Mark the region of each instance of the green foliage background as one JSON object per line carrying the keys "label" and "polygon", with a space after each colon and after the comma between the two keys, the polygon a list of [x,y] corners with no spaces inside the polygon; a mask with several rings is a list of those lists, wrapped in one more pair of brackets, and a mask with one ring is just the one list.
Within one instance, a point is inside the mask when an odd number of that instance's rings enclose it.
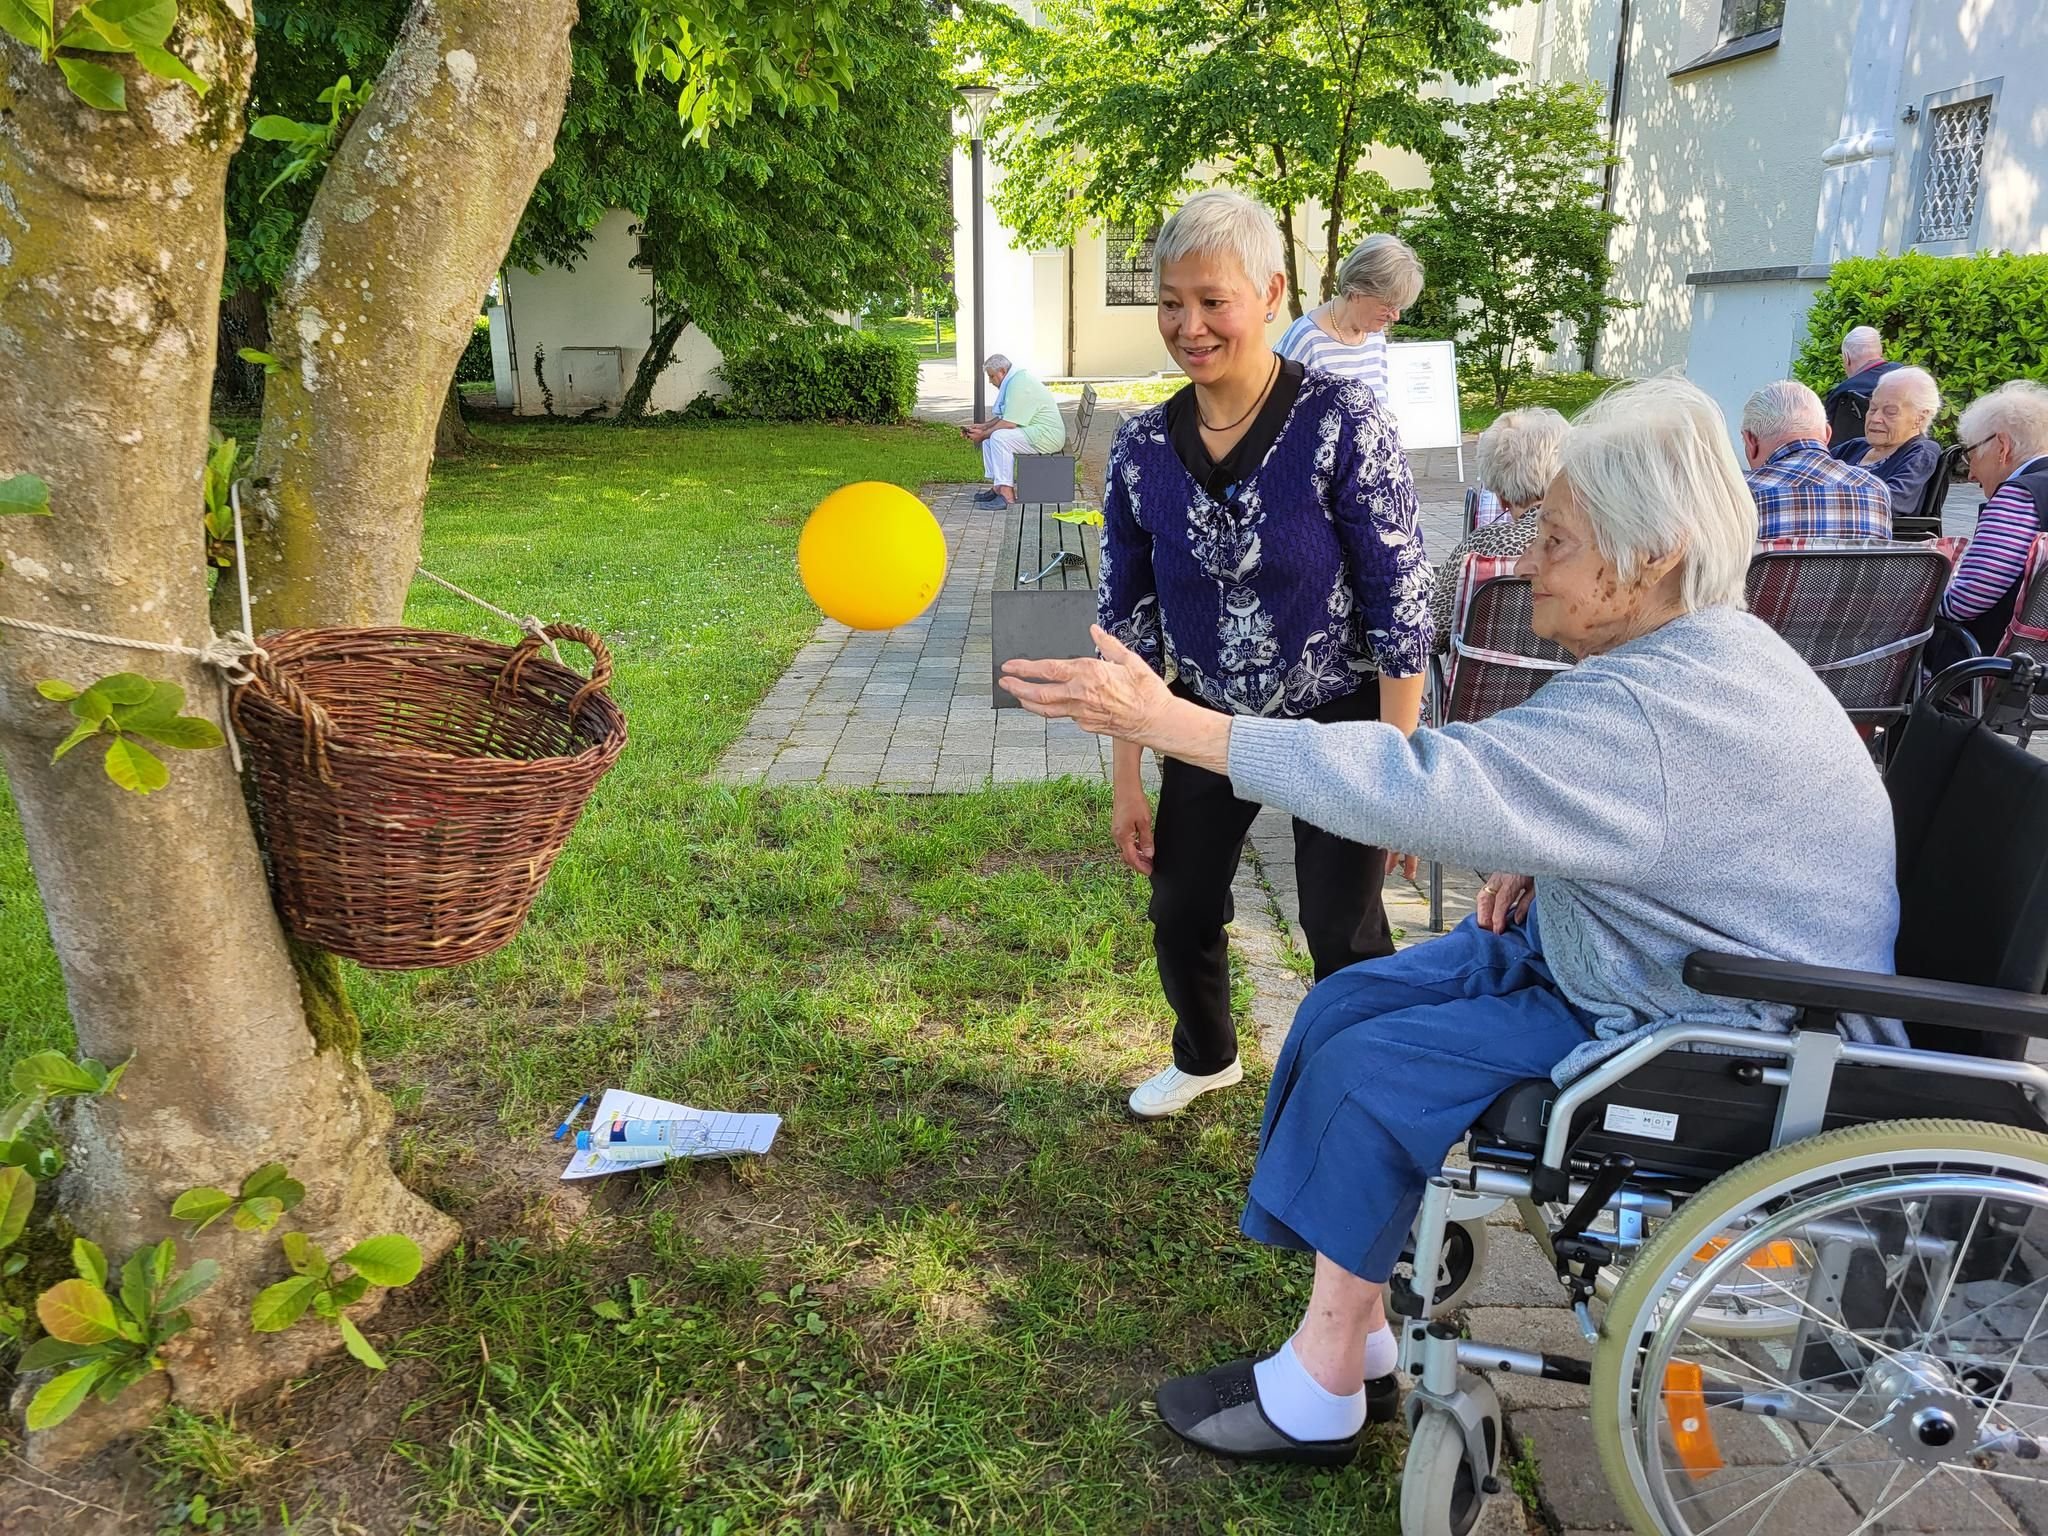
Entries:
{"label": "green foliage background", "polygon": [[724,414],[773,420],[891,423],[907,420],[917,397],[918,363],[914,349],[907,344],[852,332],[813,346],[781,342],[728,358],[720,370],[732,393],[722,403]]}
{"label": "green foliage background", "polygon": [[2021,377],[2048,382],[2048,255],[1979,254],[1965,259],[1911,253],[1838,261],[1809,309],[1807,339],[1793,367],[1794,376],[1822,393],[1841,380],[1840,346],[1843,335],[1857,325],[1874,325],[1884,337],[1886,358],[1923,367],[1936,377],[1944,401],[1934,430],[1951,437],[1960,408],[2002,383]]}

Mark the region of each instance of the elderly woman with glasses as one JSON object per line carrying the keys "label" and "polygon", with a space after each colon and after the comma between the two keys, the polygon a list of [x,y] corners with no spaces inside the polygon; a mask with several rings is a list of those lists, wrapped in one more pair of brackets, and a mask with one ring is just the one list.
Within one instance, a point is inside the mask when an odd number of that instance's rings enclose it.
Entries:
{"label": "elderly woman with glasses", "polygon": [[1522,555],[1537,537],[1544,493],[1555,475],[1569,424],[1561,414],[1545,406],[1508,411],[1500,416],[1480,435],[1476,447],[1478,483],[1498,500],[1505,515],[1474,530],[1441,561],[1435,573],[1431,601],[1436,650],[1447,651],[1462,560],[1468,554],[1509,557]]}
{"label": "elderly woman with glasses", "polygon": [[[1889,972],[1898,917],[1891,810],[1869,753],[1826,687],[1791,648],[1742,606],[1756,517],[1723,417],[1696,385],[1662,378],[1614,390],[1577,419],[1544,499],[1540,535],[1517,567],[1532,583],[1534,629],[1581,659],[1524,703],[1481,722],[1405,734],[1382,723],[1272,719],[1204,711],[1176,698],[1139,656],[1099,631],[1100,660],[1010,662],[1003,684],[1028,707],[1227,777],[1236,792],[1359,840],[1497,872],[1482,888],[1477,912],[1451,933],[1323,980],[1304,1001],[1273,1075],[1242,1229],[1256,1241],[1315,1252],[1313,1286],[1302,1321],[1272,1354],[1170,1379],[1156,1391],[1163,1421],[1194,1445],[1232,1457],[1337,1465],[1355,1455],[1364,1423],[1396,1415],[1396,1344],[1385,1324],[1384,1291],[1431,1174],[1493,1098],[1523,1078],[1568,1079],[1660,1025],[1679,1020],[1785,1032],[1789,1009],[1701,995],[1682,979],[1687,954],[1702,948]],[[1856,1023],[1855,1037],[1905,1043],[1896,1024]]]}
{"label": "elderly woman with glasses", "polygon": [[1388,399],[1389,373],[1386,331],[1419,296],[1425,281],[1420,259],[1407,244],[1389,233],[1369,236],[1346,259],[1337,273],[1337,295],[1293,322],[1276,347],[1281,356],[1300,362],[1306,369],[1366,383],[1383,403]]}
{"label": "elderly woman with glasses", "polygon": [[1842,462],[1867,468],[1885,483],[1894,519],[1916,513],[1941,462],[1941,448],[1927,432],[1942,403],[1934,377],[1923,368],[1904,366],[1885,373],[1875,384],[1865,416],[1863,435],[1834,445],[1833,456]]}
{"label": "elderly woman with glasses", "polygon": [[1939,612],[1949,625],[1928,647],[1928,666],[1935,670],[1970,653],[1960,634],[1967,634],[1982,654],[1997,651],[2014,616],[2018,590],[2035,536],[2048,531],[2048,385],[2015,379],[1973,402],[1960,416],[1957,436],[1967,451],[1969,476],[1987,495],[1970,542],[1952,577]]}

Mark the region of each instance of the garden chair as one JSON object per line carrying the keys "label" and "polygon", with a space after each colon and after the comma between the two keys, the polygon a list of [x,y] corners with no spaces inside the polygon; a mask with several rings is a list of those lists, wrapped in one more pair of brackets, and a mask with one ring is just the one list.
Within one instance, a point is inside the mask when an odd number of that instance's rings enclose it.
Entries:
{"label": "garden chair", "polygon": [[[1555,673],[1571,666],[1571,659],[1560,647],[1534,634],[1529,581],[1512,575],[1516,557],[1467,554],[1461,564],[1452,613],[1449,652],[1431,659],[1425,707],[1428,723],[1434,727],[1480,721],[1525,701]],[[1429,876],[1430,931],[1443,932],[1442,865],[1432,860]]]}
{"label": "garden chair", "polygon": [[1954,445],[1944,451],[1936,471],[1927,483],[1918,506],[1909,514],[1894,516],[1892,535],[1899,540],[1937,539],[1943,534],[1943,508],[1965,457],[1962,445]]}
{"label": "garden chair", "polygon": [[1062,452],[1046,454],[1019,454],[1015,461],[1017,501],[1021,505],[1071,504],[1077,497],[1079,463],[1089,435],[1097,404],[1097,394],[1092,384],[1084,388]]}
{"label": "garden chair", "polygon": [[[2048,669],[2048,532],[2035,536],[2016,598],[2014,616],[1997,653],[2005,657],[2028,657]],[[2018,739],[2023,746],[2028,744],[2034,731],[2048,721],[2048,700],[2035,694],[2014,722]]]}

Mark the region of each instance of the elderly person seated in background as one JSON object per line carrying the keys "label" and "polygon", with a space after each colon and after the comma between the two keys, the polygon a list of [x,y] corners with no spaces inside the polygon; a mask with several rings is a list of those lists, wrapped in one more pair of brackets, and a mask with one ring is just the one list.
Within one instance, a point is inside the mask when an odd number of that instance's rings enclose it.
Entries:
{"label": "elderly person seated in background", "polygon": [[1523,555],[1537,535],[1544,492],[1557,472],[1562,446],[1571,426],[1562,415],[1546,406],[1506,411],[1482,432],[1476,446],[1478,483],[1498,500],[1506,516],[1477,528],[1449,552],[1436,569],[1431,598],[1436,651],[1449,649],[1454,606],[1462,563],[1467,554],[1507,557]]}
{"label": "elderly person seated in background", "polygon": [[1840,350],[1844,379],[1830,390],[1825,401],[1825,414],[1832,441],[1839,443],[1864,434],[1867,409],[1878,381],[1901,365],[1884,359],[1882,336],[1875,327],[1855,326],[1844,335]]}
{"label": "elderly person seated in background", "polygon": [[1015,457],[1022,453],[1056,453],[1065,445],[1065,426],[1056,400],[1041,382],[1001,354],[992,354],[985,362],[985,374],[997,391],[990,420],[962,427],[962,435],[981,446],[985,470],[992,488],[975,496],[975,504],[992,507],[1015,503]]}
{"label": "elderly person seated in background", "polygon": [[1891,502],[1883,482],[1867,470],[1837,462],[1827,452],[1829,430],[1819,398],[1805,384],[1783,379],[1756,391],[1745,405],[1740,429],[1750,471],[1746,478],[1757,509],[1756,539],[1764,541],[1787,537],[1845,541],[1890,539]]}
{"label": "elderly person seated in background", "polygon": [[1389,371],[1386,331],[1419,296],[1424,285],[1424,269],[1412,248],[1392,234],[1372,234],[1350,253],[1338,271],[1336,296],[1303,315],[1287,329],[1276,349],[1282,357],[1300,362],[1306,370],[1364,382],[1384,405],[1388,397]]}
{"label": "elderly person seated in background", "polygon": [[2030,380],[2014,380],[1975,401],[1961,414],[1956,435],[1967,452],[1969,477],[1987,494],[1973,535],[1951,579],[1939,611],[1952,627],[1938,633],[1928,647],[1927,664],[1934,671],[1969,654],[1954,630],[1966,631],[1983,654],[1997,651],[2014,616],[2018,588],[2034,537],[2048,530],[2048,387]]}
{"label": "elderly person seated in background", "polygon": [[[1581,659],[1527,701],[1479,723],[1403,733],[1385,724],[1261,719],[1205,712],[1176,699],[1143,660],[1098,631],[1103,660],[1009,662],[1003,684],[1030,708],[1227,775],[1238,793],[1362,840],[1496,873],[1482,885],[1477,913],[1449,934],[1326,979],[1305,999],[1273,1075],[1243,1229],[1253,1239],[1317,1254],[1306,1316],[1272,1355],[1169,1380],[1156,1393],[1164,1422],[1195,1445],[1232,1457],[1337,1464],[1355,1455],[1363,1423],[1396,1415],[1396,1342],[1384,1322],[1383,1293],[1431,1174],[1496,1095],[1526,1077],[1570,1077],[1673,1019],[1785,1032],[1789,1009],[1702,995],[1682,980],[1687,955],[1702,948],[1889,973],[1898,914],[1891,811],[1875,766],[1846,715],[1806,662],[1742,605],[1754,514],[1719,411],[1695,385],[1663,378],[1612,391],[1574,423],[1522,569],[1532,583],[1534,628]],[[1905,1044],[1897,1025],[1845,1024],[1858,1037]]]}
{"label": "elderly person seated in background", "polygon": [[1865,416],[1864,435],[1835,443],[1832,452],[1839,461],[1868,469],[1886,484],[1893,519],[1915,515],[1940,464],[1942,450],[1927,432],[1941,404],[1938,387],[1932,375],[1919,367],[1901,366],[1883,375],[1876,384]]}

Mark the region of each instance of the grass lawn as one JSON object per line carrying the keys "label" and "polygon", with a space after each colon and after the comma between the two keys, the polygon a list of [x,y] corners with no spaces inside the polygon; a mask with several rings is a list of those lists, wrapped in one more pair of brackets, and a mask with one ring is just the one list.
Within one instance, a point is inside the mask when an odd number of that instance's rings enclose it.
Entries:
{"label": "grass lawn", "polygon": [[[393,1369],[375,1376],[343,1359],[229,1421],[170,1414],[138,1463],[70,1490],[126,1517],[91,1530],[155,1532],[205,1499],[231,1530],[612,1536],[694,1533],[1392,1531],[1394,1440],[1339,1475],[1232,1468],[1186,1452],[1152,1420],[1148,1390],[1161,1374],[1272,1346],[1306,1294],[1307,1266],[1236,1236],[1265,1076],[1159,1127],[1123,1115],[1122,1088],[1158,1065],[1166,1038],[1139,882],[1109,851],[1107,791],[1074,781],[949,797],[723,788],[701,778],[815,622],[790,566],[804,511],[839,482],[972,478],[973,454],[947,429],[479,427],[487,453],[436,471],[426,522],[428,566],[508,607],[583,620],[611,638],[634,741],[598,795],[519,941],[463,970],[354,979],[372,1069],[398,1109],[395,1154],[403,1176],[465,1224],[464,1245],[369,1324]],[[563,1186],[549,1130],[580,1093],[614,1085],[714,1107],[782,1112],[781,1138],[768,1158]],[[67,1040],[62,998],[12,814],[0,810],[0,1038],[8,1055]],[[0,1529],[52,1529],[75,1508],[0,1491]],[[423,584],[409,616],[423,625],[468,628],[491,621]]]}
{"label": "grass lawn", "polygon": [[[903,316],[866,323],[868,333],[911,344],[922,358],[950,357],[954,353],[956,333],[953,317],[945,317],[936,321],[931,317]],[[940,339],[935,342],[935,333]]]}
{"label": "grass lawn", "polygon": [[1570,417],[1621,381],[1583,372],[1541,372],[1511,387],[1505,407],[1495,407],[1491,385],[1468,370],[1461,384],[1461,419],[1467,433],[1483,432],[1504,410],[1532,406],[1548,406]]}

